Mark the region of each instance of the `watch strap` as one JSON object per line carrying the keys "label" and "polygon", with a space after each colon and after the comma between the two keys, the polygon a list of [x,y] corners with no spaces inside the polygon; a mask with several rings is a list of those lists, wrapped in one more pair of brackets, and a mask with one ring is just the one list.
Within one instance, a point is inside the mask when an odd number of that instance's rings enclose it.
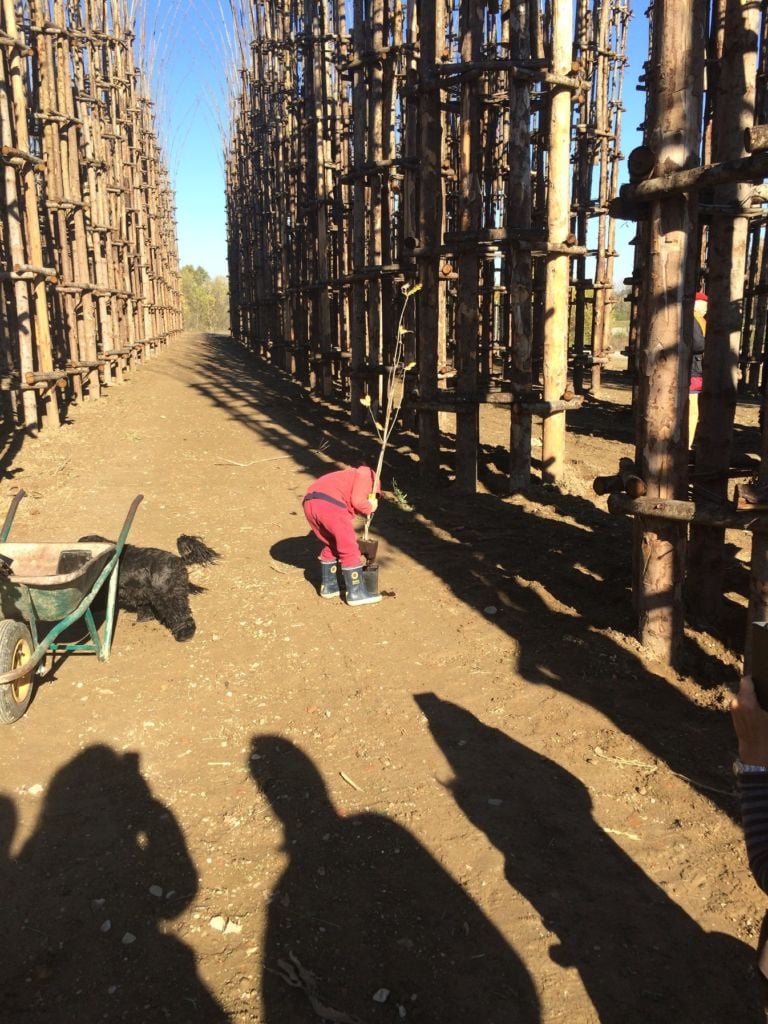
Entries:
{"label": "watch strap", "polygon": [[758,765],[746,763],[737,758],[733,764],[733,771],[736,776],[751,775],[768,775],[768,766],[764,765]]}

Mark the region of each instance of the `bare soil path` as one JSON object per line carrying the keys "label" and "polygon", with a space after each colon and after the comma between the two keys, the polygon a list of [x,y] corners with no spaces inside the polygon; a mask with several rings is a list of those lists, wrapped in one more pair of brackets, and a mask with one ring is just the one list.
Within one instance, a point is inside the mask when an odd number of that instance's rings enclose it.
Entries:
{"label": "bare soil path", "polygon": [[[191,642],[179,645],[161,625],[121,614],[110,663],[72,656],[53,669],[24,720],[0,732],[0,872],[4,918],[0,980],[2,1021],[262,1022],[268,1024],[332,1021],[511,1024],[759,1021],[751,956],[765,901],[747,873],[729,768],[734,746],[726,705],[738,658],[708,636],[688,634],[688,677],[646,663],[631,636],[628,523],[612,519],[589,494],[593,475],[613,471],[631,436],[625,396],[590,405],[571,421],[567,494],[540,488],[505,500],[493,494],[503,423],[484,418],[487,490],[472,499],[420,487],[407,440],[391,455],[383,486],[395,479],[414,510],[384,501],[373,526],[382,544],[380,606],[355,609],[315,596],[316,544],[308,537],[299,499],[310,481],[331,466],[354,463],[369,443],[336,409],[324,409],[290,382],[260,369],[226,339],[187,334],[102,402],[73,410],[70,423],[8,455],[0,505],[21,485],[29,494],[17,513],[12,539],[66,541],[91,532],[114,536],[135,493],[145,494],[130,540],[173,550],[178,533],[200,534],[224,559],[192,577],[207,590],[192,599],[199,630]],[[735,608],[745,585],[744,552],[731,567]],[[747,408],[740,428],[748,445],[754,414]]]}

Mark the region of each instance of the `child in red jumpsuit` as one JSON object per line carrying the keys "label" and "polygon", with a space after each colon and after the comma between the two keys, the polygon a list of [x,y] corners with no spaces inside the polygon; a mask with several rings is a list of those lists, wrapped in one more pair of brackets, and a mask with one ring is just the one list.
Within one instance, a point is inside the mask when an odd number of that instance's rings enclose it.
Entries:
{"label": "child in red jumpsuit", "polygon": [[381,489],[373,470],[365,466],[327,473],[310,485],[303,499],[303,507],[306,518],[314,533],[325,544],[319,556],[322,572],[320,596],[325,598],[338,597],[340,593],[336,562],[340,562],[345,585],[347,605],[373,604],[381,600],[381,595],[371,595],[366,590],[362,574],[363,560],[354,530],[353,522],[355,514],[369,516],[376,510]]}

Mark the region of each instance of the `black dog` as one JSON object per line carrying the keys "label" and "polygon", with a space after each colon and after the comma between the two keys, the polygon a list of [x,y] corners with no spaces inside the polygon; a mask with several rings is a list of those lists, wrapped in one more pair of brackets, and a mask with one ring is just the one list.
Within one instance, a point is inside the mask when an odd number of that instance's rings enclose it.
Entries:
{"label": "black dog", "polygon": [[[177,540],[178,556],[162,549],[125,544],[121,557],[118,576],[117,608],[137,612],[137,622],[155,618],[169,629],[177,641],[187,641],[194,635],[196,627],[189,604],[189,594],[200,593],[204,589],[189,581],[187,565],[214,563],[221,557],[197,536],[180,535]],[[80,542],[110,542],[101,536],[91,535],[80,538]]]}

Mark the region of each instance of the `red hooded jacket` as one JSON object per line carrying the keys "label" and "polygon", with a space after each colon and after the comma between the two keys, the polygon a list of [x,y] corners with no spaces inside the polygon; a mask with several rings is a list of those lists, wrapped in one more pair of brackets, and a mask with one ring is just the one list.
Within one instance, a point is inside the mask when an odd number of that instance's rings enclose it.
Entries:
{"label": "red hooded jacket", "polygon": [[[357,513],[367,517],[373,510],[367,496],[373,492],[374,471],[366,466],[330,472],[324,475],[310,485],[306,493],[318,492],[345,503],[351,515]],[[381,485],[378,481],[376,488],[376,495],[381,494]]]}

